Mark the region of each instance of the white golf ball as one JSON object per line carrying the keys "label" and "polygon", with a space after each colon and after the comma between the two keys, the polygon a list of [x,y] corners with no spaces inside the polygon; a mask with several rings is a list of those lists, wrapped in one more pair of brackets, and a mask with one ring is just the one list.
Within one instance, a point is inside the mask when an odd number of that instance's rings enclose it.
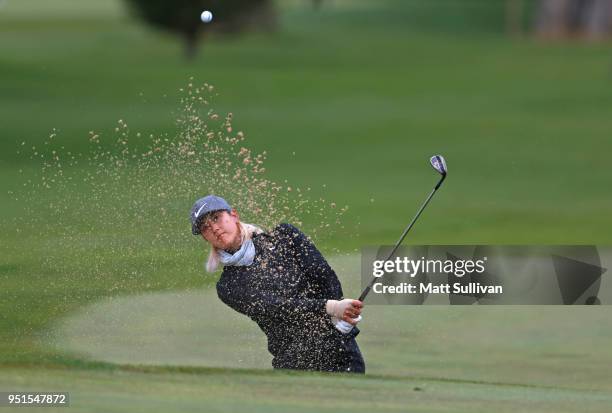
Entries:
{"label": "white golf ball", "polygon": [[211,12],[207,10],[206,10],[201,13],[201,18],[202,22],[207,23],[211,22],[213,17],[213,16]]}

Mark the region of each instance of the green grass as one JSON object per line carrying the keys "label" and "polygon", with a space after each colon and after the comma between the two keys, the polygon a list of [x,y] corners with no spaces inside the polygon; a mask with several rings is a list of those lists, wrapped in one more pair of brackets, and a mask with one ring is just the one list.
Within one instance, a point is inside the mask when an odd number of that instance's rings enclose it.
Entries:
{"label": "green grass", "polygon": [[[133,130],[172,134],[178,88],[185,85],[189,76],[215,84],[220,94],[215,107],[235,113],[237,127],[246,131],[253,148],[269,152],[268,172],[273,179],[315,188],[316,192],[351,207],[350,225],[360,222],[350,242],[343,233],[322,242],[349,250],[365,242],[390,242],[434,181],[425,158],[436,151],[446,154],[452,174],[444,191],[412,235],[414,242],[583,243],[608,243],[611,237],[597,228],[609,226],[610,195],[602,189],[610,176],[605,166],[612,101],[606,91],[610,81],[607,45],[543,44],[528,40],[516,41],[492,35],[482,37],[425,34],[401,27],[360,26],[329,27],[314,11],[303,9],[288,14],[278,36],[253,35],[240,40],[214,39],[203,45],[201,56],[190,65],[181,60],[179,45],[170,38],[105,14],[88,14],[86,24],[74,19],[17,19],[2,23],[2,59],[3,139],[0,143],[0,159],[4,176],[29,159],[16,153],[20,143],[39,144],[55,126],[66,150],[83,151],[88,130],[109,132],[119,118],[126,119]],[[323,16],[342,16],[343,9],[332,9]],[[2,183],[3,190],[17,187],[13,179]]]}
{"label": "green grass", "polygon": [[436,412],[512,412],[518,409],[542,412],[570,412],[586,409],[595,412],[605,412],[611,401],[610,394],[533,386],[509,386],[504,384],[412,378],[370,376],[366,377],[332,376],[318,374],[251,371],[238,372],[224,369],[194,369],[190,371],[129,368],[113,369],[109,371],[88,369],[56,370],[9,369],[0,372],[0,386],[15,391],[38,391],[51,388],[70,392],[72,411],[101,411],[112,412],[135,411],[162,412],[178,410],[183,412],[200,411],[204,408],[208,412],[230,412],[246,409],[255,412],[316,411],[320,412],[379,411],[388,412],[403,411]]}
{"label": "green grass", "polygon": [[[87,152],[90,129],[110,137],[118,119],[125,119],[133,132],[175,135],[179,90],[191,77],[217,86],[216,110],[235,113],[235,130],[244,130],[254,151],[268,151],[267,174],[273,180],[312,189],[311,195],[349,206],[345,227],[316,240],[324,253],[352,251],[366,244],[393,243],[437,178],[426,162],[432,153],[445,154],[451,175],[411,234],[410,243],[610,244],[612,223],[607,158],[612,149],[609,87],[612,80],[609,43],[552,43],[504,37],[500,28],[502,2],[472,2],[465,9],[452,2],[333,2],[316,12],[307,2],[285,3],[277,34],[251,34],[241,38],[208,38],[195,62],[183,61],[180,44],[168,35],[146,29],[126,16],[119,2],[11,0],[0,9],[0,209],[0,363],[17,366],[38,364],[80,366],[81,360],[40,344],[36,337],[63,316],[101,298],[144,292],[207,288],[215,278],[201,276],[202,245],[189,235],[185,215],[199,189],[168,202],[169,219],[162,242],[122,220],[85,226],[78,209],[70,210],[57,221],[35,226],[24,205],[41,165],[27,155],[32,145],[47,151],[44,142],[54,127],[63,152]],[[375,366],[407,365],[429,377],[469,376],[469,366],[476,365],[480,375],[488,374],[484,384],[428,382],[438,392],[403,392],[419,380],[376,377],[366,379],[218,371],[194,374],[99,371],[95,368],[71,371],[1,370],[2,388],[20,376],[24,387],[44,386],[57,374],[69,389],[85,380],[79,409],[99,410],[104,400],[95,394],[100,388],[136,409],[149,407],[148,397],[136,397],[133,392],[146,386],[151,400],[162,402],[175,391],[186,400],[183,411],[205,401],[218,410],[243,408],[243,397],[231,404],[232,391],[216,388],[215,379],[235,385],[236,393],[283,388],[288,396],[274,406],[261,398],[259,409],[296,407],[306,410],[328,406],[384,410],[465,411],[517,410],[574,411],[583,403],[594,411],[602,411],[602,397],[586,390],[599,388],[602,368],[588,354],[595,347],[600,358],[609,361],[608,338],[593,332],[605,324],[606,312],[596,308],[597,316],[571,312],[574,325],[582,326],[581,337],[563,336],[565,316],[551,317],[541,330],[515,328],[526,347],[514,359],[501,350],[479,364],[479,353],[441,348],[422,358],[404,353],[411,341],[384,341],[393,351],[375,351],[367,360]],[[534,359],[536,384],[573,374],[562,353],[576,365],[587,361],[572,392],[540,388],[497,387],[489,383],[503,376],[520,385],[520,364]],[[504,323],[504,313],[482,312],[470,316],[479,332],[475,339],[493,340],[492,327]],[[36,191],[36,206],[61,197],[81,202],[88,188],[79,185],[72,192]],[[427,308],[418,310],[420,317],[444,330],[450,321]],[[335,396],[346,384],[354,401],[343,405]],[[298,393],[314,380],[319,397]],[[157,395],[147,382],[174,384]],[[76,222],[69,239],[60,224]],[[537,319],[540,309],[526,310],[524,317]],[[122,207],[117,199],[104,199],[105,206]],[[361,341],[379,340],[365,329]],[[517,400],[525,391],[533,406]],[[433,343],[419,341],[420,350],[430,349]],[[209,389],[198,396],[184,396],[202,388]],[[80,166],[70,172],[83,175],[88,169]],[[135,148],[145,143],[134,138]],[[304,227],[316,225],[312,217]],[[114,379],[118,387],[106,387]]]}
{"label": "green grass", "polygon": [[[432,377],[479,382],[500,382],[526,385],[608,391],[612,391],[612,381],[601,365],[612,363],[612,334],[600,327],[607,324],[611,314],[607,307],[464,306],[460,307],[430,306],[415,307],[367,304],[359,342],[368,366],[368,374],[410,377]],[[51,325],[36,337],[41,345],[109,363],[237,368],[269,368],[271,360],[266,350],[265,337],[254,323],[247,318],[232,311],[219,301],[214,290],[182,290],[117,297],[90,305]],[[331,262],[338,273],[347,296],[355,296],[361,288],[351,275],[359,272],[359,255],[335,257]]]}

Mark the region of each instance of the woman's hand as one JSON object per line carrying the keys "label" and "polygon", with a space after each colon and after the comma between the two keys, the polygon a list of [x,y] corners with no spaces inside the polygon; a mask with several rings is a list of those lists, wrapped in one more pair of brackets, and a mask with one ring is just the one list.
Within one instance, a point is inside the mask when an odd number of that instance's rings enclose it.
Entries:
{"label": "woman's hand", "polygon": [[326,310],[329,315],[343,321],[347,322],[352,325],[356,325],[358,322],[357,318],[360,316],[363,306],[362,301],[351,299],[344,299],[342,300],[328,300],[326,304]]}

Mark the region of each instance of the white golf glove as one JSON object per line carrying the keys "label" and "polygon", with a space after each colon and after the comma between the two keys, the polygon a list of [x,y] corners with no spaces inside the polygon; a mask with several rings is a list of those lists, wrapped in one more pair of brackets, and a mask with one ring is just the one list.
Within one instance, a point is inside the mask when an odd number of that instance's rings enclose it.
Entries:
{"label": "white golf glove", "polygon": [[[336,317],[332,317],[332,322],[337,330],[344,334],[348,334],[354,327],[355,326],[345,321],[337,319]],[[356,325],[359,321],[363,320],[361,315],[360,314],[358,317],[354,319]]]}

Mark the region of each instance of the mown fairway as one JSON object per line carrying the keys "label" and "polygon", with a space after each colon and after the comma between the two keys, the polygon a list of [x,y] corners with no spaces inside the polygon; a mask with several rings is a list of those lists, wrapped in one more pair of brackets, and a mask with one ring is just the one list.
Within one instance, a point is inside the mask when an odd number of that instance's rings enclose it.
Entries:
{"label": "mown fairway", "polygon": [[525,386],[511,386],[500,384],[463,382],[414,378],[410,379],[386,376],[371,376],[360,378],[302,373],[298,374],[258,371],[231,371],[220,369],[194,369],[187,371],[148,369],[134,370],[108,369],[85,370],[81,369],[61,370],[3,369],[0,373],[0,387],[26,390],[47,389],[70,389],[72,398],[70,411],[139,412],[232,412],[246,410],[257,412],[369,412],[373,411],[390,412],[418,411],[423,412],[500,412],[531,411],[545,412],[608,411],[612,398],[609,393]]}
{"label": "mown fairway", "polygon": [[[308,2],[282,2],[278,33],[207,39],[194,62],[182,60],[180,43],[131,21],[118,2],[11,0],[0,5],[0,364],[0,390],[65,388],[73,393],[74,406],[83,411],[180,411],[191,411],[207,404],[209,411],[252,409],[264,411],[386,410],[449,411],[608,411],[612,387],[605,367],[611,360],[608,308],[462,309],[403,308],[390,319],[382,308],[370,309],[374,323],[365,321],[361,339],[373,377],[355,378],[233,370],[129,370],[84,361],[80,356],[44,343],[63,317],[103,298],[143,293],[207,289],[216,278],[202,275],[202,245],[190,235],[185,216],[199,189],[192,196],[168,201],[168,215],[176,217],[165,234],[167,245],[151,242],[152,235],[118,219],[111,234],[102,223],[97,231],[74,229],[66,240],[64,228],[34,226],[24,207],[41,166],[40,158],[30,159],[32,145],[47,155],[44,143],[54,127],[63,152],[87,152],[89,130],[109,136],[121,118],[134,132],[174,135],[179,89],[190,81],[213,83],[219,94],[212,106],[222,112],[233,111],[235,128],[246,132],[250,148],[268,152],[267,175],[276,181],[313,189],[310,196],[350,206],[342,229],[316,240],[324,253],[353,252],[364,244],[393,243],[436,179],[426,160],[433,152],[446,155],[450,177],[411,235],[410,243],[612,244],[612,200],[608,157],[611,152],[612,62],[608,43],[549,43],[505,37],[493,22],[503,21],[501,0],[464,10],[450,2],[336,1],[316,12]],[[57,198],[57,193],[36,191],[37,206]],[[87,193],[76,188],[60,196],[82,201]],[[84,175],[88,170],[84,165],[71,172]],[[133,137],[134,147],[145,144]]]}

